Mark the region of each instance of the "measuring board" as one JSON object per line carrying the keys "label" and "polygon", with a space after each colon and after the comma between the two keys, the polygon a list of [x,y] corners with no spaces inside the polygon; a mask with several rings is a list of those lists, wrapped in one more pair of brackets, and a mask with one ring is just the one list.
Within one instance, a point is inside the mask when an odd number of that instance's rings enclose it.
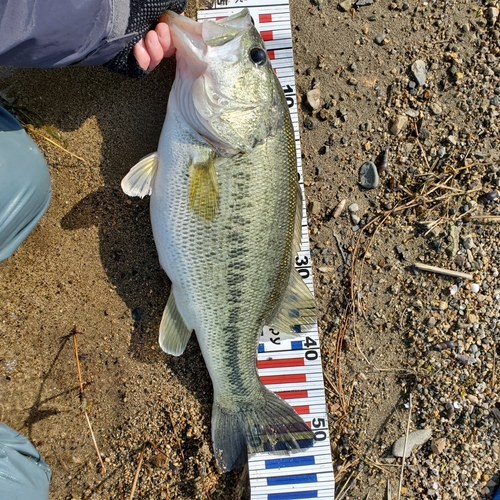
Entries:
{"label": "measuring board", "polygon": [[[259,453],[249,457],[249,471],[252,500],[334,499],[334,480],[318,333],[316,323],[305,335],[292,338],[265,326],[258,348],[257,366],[260,379],[267,387],[289,403],[311,428],[315,435],[314,445],[307,450],[287,455],[280,455],[269,453]],[[243,8],[248,8],[256,27],[263,39],[272,65],[285,93],[294,127],[299,181],[304,195],[302,175],[300,145],[289,6],[288,0],[267,1],[263,0],[216,0],[210,9],[198,11],[198,20],[225,18]],[[301,249],[296,259],[296,269],[313,293],[313,284],[306,212],[304,203],[303,211]]]}

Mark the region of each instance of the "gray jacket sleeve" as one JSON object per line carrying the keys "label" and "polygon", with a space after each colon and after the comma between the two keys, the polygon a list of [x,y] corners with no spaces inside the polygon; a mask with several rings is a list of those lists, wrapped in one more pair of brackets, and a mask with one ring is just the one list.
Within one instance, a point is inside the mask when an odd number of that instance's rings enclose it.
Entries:
{"label": "gray jacket sleeve", "polygon": [[[74,64],[83,65],[99,65],[109,62],[121,54],[121,58],[131,64],[130,52],[134,44],[150,29],[154,28],[159,14],[170,7],[179,12],[184,9],[186,0],[0,0],[0,65],[23,67],[44,68],[66,66]],[[126,74],[129,70],[123,63],[119,68],[116,64],[107,67]]]}

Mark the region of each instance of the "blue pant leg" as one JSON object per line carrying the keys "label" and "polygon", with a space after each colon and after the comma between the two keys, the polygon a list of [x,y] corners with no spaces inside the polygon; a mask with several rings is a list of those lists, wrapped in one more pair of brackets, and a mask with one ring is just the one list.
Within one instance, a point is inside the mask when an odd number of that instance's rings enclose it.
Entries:
{"label": "blue pant leg", "polygon": [[49,485],[51,476],[51,469],[27,438],[12,429],[5,424],[0,422],[0,499],[5,500],[48,500]]}
{"label": "blue pant leg", "polygon": [[17,120],[0,106],[0,261],[10,257],[33,229],[48,207],[51,195],[51,189],[49,172],[45,159],[34,142],[26,133]]}

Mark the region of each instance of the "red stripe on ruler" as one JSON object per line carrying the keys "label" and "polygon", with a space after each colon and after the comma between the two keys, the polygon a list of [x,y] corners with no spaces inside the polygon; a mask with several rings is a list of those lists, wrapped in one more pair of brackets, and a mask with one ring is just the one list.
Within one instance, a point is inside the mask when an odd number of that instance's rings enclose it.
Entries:
{"label": "red stripe on ruler", "polygon": [[271,41],[274,39],[273,35],[273,31],[261,31],[260,34],[263,40],[266,41]]}
{"label": "red stripe on ruler", "polygon": [[263,384],[280,384],[306,382],[306,374],[289,374],[287,375],[263,376],[260,377]]}
{"label": "red stripe on ruler", "polygon": [[279,359],[263,360],[257,361],[257,367],[261,369],[266,368],[290,367],[300,366],[304,366],[304,358],[286,358],[284,359]]}
{"label": "red stripe on ruler", "polygon": [[270,60],[274,60],[275,58],[275,51],[273,50],[269,50],[267,51],[268,55],[268,56]]}
{"label": "red stripe on ruler", "polygon": [[261,23],[265,23],[272,22],[272,14],[259,14],[259,22]]}
{"label": "red stripe on ruler", "polygon": [[306,390],[299,390],[295,391],[286,391],[276,392],[277,395],[283,399],[292,399],[307,398],[308,396],[308,391]]}
{"label": "red stripe on ruler", "polygon": [[293,406],[293,408],[296,412],[296,413],[300,415],[303,414],[308,414],[310,413],[310,409],[309,405],[303,405],[301,406]]}

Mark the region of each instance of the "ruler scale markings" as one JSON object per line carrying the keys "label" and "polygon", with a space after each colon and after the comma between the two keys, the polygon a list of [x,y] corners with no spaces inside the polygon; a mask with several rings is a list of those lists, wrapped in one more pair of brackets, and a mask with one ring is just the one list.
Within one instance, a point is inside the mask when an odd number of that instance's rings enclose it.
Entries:
{"label": "ruler scale markings", "polygon": [[[301,334],[301,338],[292,338],[265,327],[258,347],[257,364],[259,375],[267,387],[275,392],[299,412],[317,437],[312,448],[288,455],[279,455],[265,452],[249,457],[249,471],[251,490],[251,500],[288,500],[313,498],[334,500],[334,479],[328,430],[328,424],[317,324],[308,331]],[[237,12],[242,8],[248,8],[258,30],[264,38],[268,56],[287,98],[294,131],[299,182],[303,190],[301,154],[292,43],[292,33],[288,0],[270,4],[265,0],[218,0],[212,3],[212,9],[198,12],[199,19],[224,18]],[[296,262],[299,273],[310,290],[314,294],[306,212],[304,202],[301,240],[303,249],[298,253]]]}
{"label": "ruler scale markings", "polygon": [[270,477],[254,478],[254,483],[257,488],[264,488],[267,486],[273,487],[274,486],[279,486],[285,484],[296,484],[319,483],[325,482],[331,480],[331,473],[311,471],[307,472],[305,471],[299,472],[294,470],[292,475],[288,470],[287,474],[283,475]]}

